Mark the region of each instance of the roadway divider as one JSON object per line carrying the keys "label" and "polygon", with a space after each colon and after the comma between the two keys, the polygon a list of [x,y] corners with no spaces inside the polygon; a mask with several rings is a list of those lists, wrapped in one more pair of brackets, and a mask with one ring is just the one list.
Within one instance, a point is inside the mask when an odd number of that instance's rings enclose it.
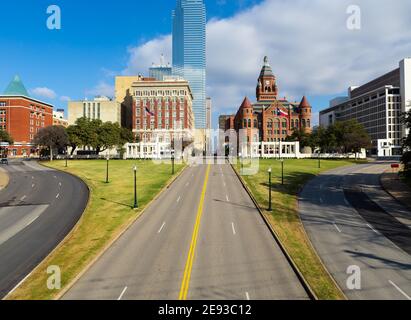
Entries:
{"label": "roadway divider", "polygon": [[308,296],[312,300],[319,300],[317,296],[295,263],[291,257],[280,239],[278,235],[265,215],[262,209],[249,188],[248,187],[245,182],[237,171],[233,164],[229,160],[229,163],[235,173],[240,181],[243,187],[249,195],[264,221],[270,232],[279,246],[296,275],[302,285]]}

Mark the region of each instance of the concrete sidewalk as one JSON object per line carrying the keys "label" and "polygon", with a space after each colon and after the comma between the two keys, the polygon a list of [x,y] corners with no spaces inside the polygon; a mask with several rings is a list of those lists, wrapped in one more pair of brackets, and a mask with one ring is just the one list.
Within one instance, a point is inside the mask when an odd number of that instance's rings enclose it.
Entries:
{"label": "concrete sidewalk", "polygon": [[390,172],[386,171],[381,177],[381,184],[384,189],[387,192],[398,201],[411,210],[411,188],[401,181],[400,177],[399,177],[398,173]]}

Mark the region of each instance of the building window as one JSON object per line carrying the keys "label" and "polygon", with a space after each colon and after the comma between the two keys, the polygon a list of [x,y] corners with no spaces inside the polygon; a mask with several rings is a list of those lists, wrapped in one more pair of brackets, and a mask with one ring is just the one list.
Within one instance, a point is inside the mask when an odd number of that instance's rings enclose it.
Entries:
{"label": "building window", "polygon": [[0,107],[2,107],[6,106],[6,102],[2,101],[0,101]]}

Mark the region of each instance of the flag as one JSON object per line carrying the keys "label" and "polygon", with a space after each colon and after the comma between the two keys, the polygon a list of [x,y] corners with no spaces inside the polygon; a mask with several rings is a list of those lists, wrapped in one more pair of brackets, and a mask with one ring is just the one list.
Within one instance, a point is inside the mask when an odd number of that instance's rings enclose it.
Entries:
{"label": "flag", "polygon": [[145,108],[146,112],[147,113],[151,116],[154,116],[154,113],[150,111],[151,110],[147,107]]}
{"label": "flag", "polygon": [[279,108],[277,108],[277,116],[288,116],[288,113],[284,111]]}

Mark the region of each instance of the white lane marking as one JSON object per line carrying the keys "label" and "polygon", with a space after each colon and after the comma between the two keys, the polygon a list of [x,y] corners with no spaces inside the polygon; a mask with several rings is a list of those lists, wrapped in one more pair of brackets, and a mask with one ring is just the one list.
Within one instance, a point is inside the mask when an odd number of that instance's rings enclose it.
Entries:
{"label": "white lane marking", "polygon": [[228,195],[226,195],[226,199],[228,203],[229,201],[230,203]]}
{"label": "white lane marking", "polygon": [[21,197],[20,201],[22,201],[26,199],[28,197],[25,195],[22,197]]}
{"label": "white lane marking", "polygon": [[56,199],[59,198],[60,194],[57,194],[56,197]]}
{"label": "white lane marking", "polygon": [[366,225],[371,229],[371,230],[377,234],[378,234],[380,233],[369,224]]}
{"label": "white lane marking", "polygon": [[226,187],[226,184],[224,180],[223,183],[224,187]]}
{"label": "white lane marking", "polygon": [[411,297],[407,295],[404,291],[393,282],[390,279],[389,283],[393,286],[403,295],[409,300],[411,300]]}
{"label": "white lane marking", "polygon": [[181,196],[177,199],[177,203],[180,202],[181,198]]}
{"label": "white lane marking", "polygon": [[54,179],[57,179],[57,176],[53,176]]}
{"label": "white lane marking", "polygon": [[36,187],[35,186],[35,184],[32,184],[32,188]]}
{"label": "white lane marking", "polygon": [[248,292],[245,292],[246,298],[246,300],[250,300],[250,296]]}
{"label": "white lane marking", "polygon": [[339,228],[335,222],[333,224],[335,228],[336,228],[339,233],[341,233],[342,232],[340,228]]}
{"label": "white lane marking", "polygon": [[31,177],[33,181],[35,179],[33,175],[32,177]]}
{"label": "white lane marking", "polygon": [[165,226],[166,223],[164,222],[161,227],[158,231],[158,233],[162,233],[161,232]]}
{"label": "white lane marking", "polygon": [[234,223],[232,223],[232,227],[233,235],[236,235],[236,231],[235,228]]}
{"label": "white lane marking", "polygon": [[59,187],[63,186],[62,185],[61,181],[59,184]]}
{"label": "white lane marking", "polygon": [[39,216],[36,217],[31,220],[31,221],[26,224],[26,227],[30,225],[36,220],[37,220]]}
{"label": "white lane marking", "polygon": [[120,301],[124,295],[128,288],[127,286],[126,286],[121,293],[117,300]]}
{"label": "white lane marking", "polygon": [[320,203],[323,204],[323,199],[324,198],[320,197]]}

